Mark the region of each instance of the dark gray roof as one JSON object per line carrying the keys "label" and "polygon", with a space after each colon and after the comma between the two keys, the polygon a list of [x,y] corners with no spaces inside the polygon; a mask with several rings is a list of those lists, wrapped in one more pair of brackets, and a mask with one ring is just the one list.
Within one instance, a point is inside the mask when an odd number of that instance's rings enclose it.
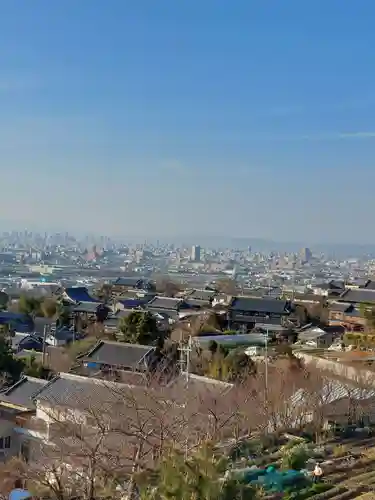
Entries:
{"label": "dark gray roof", "polygon": [[143,281],[138,277],[120,277],[113,282],[114,285],[120,286],[124,286],[135,287],[141,283]]}
{"label": "dark gray roof", "polygon": [[95,314],[100,304],[97,302],[89,302],[83,301],[78,303],[78,305],[74,307],[73,311],[78,313],[80,312],[84,313]]}
{"label": "dark gray roof", "polygon": [[24,377],[15,384],[0,394],[0,404],[2,402],[9,403],[30,409],[30,410],[35,409],[35,405],[33,400],[33,396],[38,393],[40,389],[47,385],[48,381],[41,379],[30,377]]}
{"label": "dark gray roof", "polygon": [[209,301],[213,299],[217,293],[217,292],[212,290],[196,289],[189,293],[186,298],[190,301],[190,299],[205,301]]}
{"label": "dark gray roof", "polygon": [[197,309],[198,308],[204,308],[210,307],[211,302],[207,300],[201,300],[193,298],[187,297],[185,301],[187,305],[188,305],[193,308]]}
{"label": "dark gray roof", "polygon": [[101,341],[85,356],[86,361],[96,362],[102,364],[125,368],[136,368],[148,352],[150,352],[154,347],[119,342]]}
{"label": "dark gray roof", "polygon": [[53,338],[54,337],[58,340],[68,340],[73,339],[74,334],[72,329],[71,331],[69,328],[64,327],[62,328],[56,329],[52,334]]}
{"label": "dark gray roof", "polygon": [[135,310],[133,309],[120,309],[122,310],[118,310],[115,314],[115,317],[119,319],[120,318],[125,318],[129,316],[130,314],[135,312]]}
{"label": "dark gray roof", "polygon": [[349,302],[332,302],[329,309],[332,311],[342,312],[343,313],[348,311],[348,310],[353,308],[353,304],[352,304]]}
{"label": "dark gray roof", "polygon": [[350,289],[341,294],[339,299],[340,301],[356,303],[373,304],[375,305],[375,290],[367,289]]}
{"label": "dark gray roof", "polygon": [[277,314],[286,314],[289,312],[288,307],[288,302],[284,300],[273,299],[242,297],[234,297],[230,305],[230,309],[235,312],[245,311],[248,312],[272,313]]}
{"label": "dark gray roof", "polygon": [[147,304],[147,308],[152,309],[173,310],[177,311],[180,308],[184,301],[182,299],[178,298],[173,298],[160,296],[156,296]]}
{"label": "dark gray roof", "polygon": [[362,277],[358,277],[348,281],[348,284],[351,284],[357,286],[361,288],[365,288],[367,284],[368,284],[370,280],[368,278]]}
{"label": "dark gray roof", "polygon": [[43,336],[44,332],[44,327],[49,327],[53,325],[54,325],[55,321],[53,319],[49,318],[40,317],[36,317],[34,320],[34,326],[33,333],[37,334],[38,335]]}
{"label": "dark gray roof", "polygon": [[367,290],[375,290],[375,281],[369,280],[368,280],[365,285],[364,288]]}

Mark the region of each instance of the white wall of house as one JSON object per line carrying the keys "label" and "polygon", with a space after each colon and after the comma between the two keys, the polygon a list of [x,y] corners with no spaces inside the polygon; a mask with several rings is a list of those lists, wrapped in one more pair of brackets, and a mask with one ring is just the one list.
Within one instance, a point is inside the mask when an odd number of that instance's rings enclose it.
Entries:
{"label": "white wall of house", "polygon": [[14,422],[5,420],[0,420],[0,462],[10,458],[18,454],[20,450],[20,441],[18,436],[14,429]]}

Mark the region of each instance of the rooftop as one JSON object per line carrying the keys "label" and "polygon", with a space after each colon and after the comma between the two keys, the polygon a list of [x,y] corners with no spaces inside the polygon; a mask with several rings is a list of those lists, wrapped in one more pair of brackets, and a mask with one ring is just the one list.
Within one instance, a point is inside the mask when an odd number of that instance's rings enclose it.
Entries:
{"label": "rooftop", "polygon": [[88,362],[93,362],[105,365],[127,368],[136,368],[142,361],[146,354],[153,350],[153,347],[119,342],[105,341],[99,341],[89,353],[83,358]]}
{"label": "rooftop", "polygon": [[94,302],[99,303],[99,301],[89,295],[88,290],[86,287],[71,287],[65,289],[64,294],[65,298],[72,302],[78,303],[83,302]]}
{"label": "rooftop", "polygon": [[217,294],[217,292],[213,290],[197,289],[194,290],[187,294],[186,298],[190,300],[191,299],[210,302]]}
{"label": "rooftop", "polygon": [[183,299],[179,298],[175,298],[159,296],[156,296],[148,303],[147,307],[151,309],[155,309],[170,310],[178,311],[180,308],[184,303]]}
{"label": "rooftop", "polygon": [[39,392],[43,387],[47,385],[48,381],[41,379],[30,377],[23,377],[15,384],[9,388],[4,391],[0,393],[0,405],[2,404],[6,405],[9,404],[17,406],[31,410],[35,409],[35,405],[33,400],[33,396]]}
{"label": "rooftop", "polygon": [[348,289],[340,295],[338,300],[341,301],[353,303],[374,304],[375,306],[375,290],[369,289]]}
{"label": "rooftop", "polygon": [[248,312],[255,312],[281,314],[287,314],[289,311],[288,306],[288,302],[284,300],[273,299],[269,298],[262,298],[240,297],[234,297],[230,305],[230,309],[235,312],[245,311]]}

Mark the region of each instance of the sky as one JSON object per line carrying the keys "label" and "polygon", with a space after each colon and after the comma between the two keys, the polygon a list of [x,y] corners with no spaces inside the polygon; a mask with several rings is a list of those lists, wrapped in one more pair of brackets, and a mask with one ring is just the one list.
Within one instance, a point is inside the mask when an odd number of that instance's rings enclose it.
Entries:
{"label": "sky", "polygon": [[119,236],[166,237],[195,235],[267,238],[278,241],[375,243],[373,228],[375,208],[375,58],[374,0],[78,0],[0,0],[0,228],[80,231]]}

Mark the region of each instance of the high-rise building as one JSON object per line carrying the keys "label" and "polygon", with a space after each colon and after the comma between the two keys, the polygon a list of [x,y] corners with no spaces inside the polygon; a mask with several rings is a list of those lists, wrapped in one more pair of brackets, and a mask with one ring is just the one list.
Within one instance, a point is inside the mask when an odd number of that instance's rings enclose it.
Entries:
{"label": "high-rise building", "polygon": [[310,261],[312,257],[312,253],[310,249],[306,247],[307,248],[303,248],[300,252],[300,257],[302,262],[308,262]]}
{"label": "high-rise building", "polygon": [[201,247],[198,245],[193,245],[192,247],[191,256],[191,260],[195,262],[199,262],[201,258]]}

